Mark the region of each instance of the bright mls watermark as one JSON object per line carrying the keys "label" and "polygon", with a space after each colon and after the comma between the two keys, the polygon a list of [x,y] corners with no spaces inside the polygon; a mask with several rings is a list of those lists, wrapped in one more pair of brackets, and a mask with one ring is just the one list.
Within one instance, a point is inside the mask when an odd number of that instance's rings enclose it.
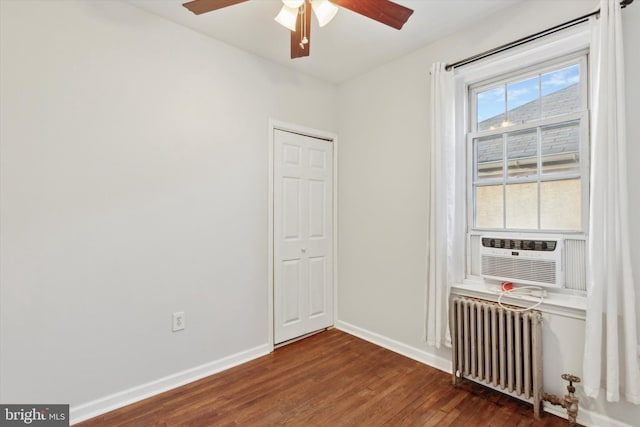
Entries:
{"label": "bright mls watermark", "polygon": [[12,404],[0,404],[0,427],[26,426],[49,427],[69,427],[69,404],[36,405],[28,404],[24,405]]}

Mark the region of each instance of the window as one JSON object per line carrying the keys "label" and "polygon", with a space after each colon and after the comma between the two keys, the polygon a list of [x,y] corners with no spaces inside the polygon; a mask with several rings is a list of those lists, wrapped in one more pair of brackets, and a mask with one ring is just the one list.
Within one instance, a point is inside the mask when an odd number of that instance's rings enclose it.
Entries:
{"label": "window", "polygon": [[531,67],[468,86],[470,130],[467,135],[467,151],[469,179],[469,214],[468,223],[471,230],[568,233],[583,233],[587,226],[588,171],[588,153],[587,65],[586,54],[582,53]]}
{"label": "window", "polygon": [[[480,292],[492,292],[500,277],[516,283],[524,278],[518,274],[492,274],[490,270],[491,252],[483,243],[483,238],[496,238],[511,243],[518,240],[558,242],[558,251],[543,259],[555,262],[556,274],[553,283],[539,284],[570,307],[574,296],[583,297],[586,292],[586,262],[589,221],[589,181],[590,173],[588,67],[591,35],[588,26],[576,26],[557,34],[514,49],[458,71],[455,77],[456,139],[456,169],[466,179],[464,220],[459,229],[466,233],[464,252],[465,267],[463,285]],[[494,251],[496,255],[511,259],[506,252]],[[537,256],[523,257],[518,253],[510,255],[525,260]]]}

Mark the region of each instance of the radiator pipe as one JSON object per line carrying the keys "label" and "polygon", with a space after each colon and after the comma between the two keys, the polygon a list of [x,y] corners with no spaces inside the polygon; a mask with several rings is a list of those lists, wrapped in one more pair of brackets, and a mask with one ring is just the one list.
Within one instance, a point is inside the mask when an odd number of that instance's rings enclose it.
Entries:
{"label": "radiator pipe", "polygon": [[562,398],[552,394],[546,393],[543,394],[543,400],[551,403],[554,405],[559,405],[566,409],[567,411],[569,426],[572,427],[576,426],[576,420],[579,408],[579,400],[574,396],[575,388],[572,383],[582,381],[579,377],[569,374],[562,374],[561,378],[569,382],[567,386],[568,393]]}

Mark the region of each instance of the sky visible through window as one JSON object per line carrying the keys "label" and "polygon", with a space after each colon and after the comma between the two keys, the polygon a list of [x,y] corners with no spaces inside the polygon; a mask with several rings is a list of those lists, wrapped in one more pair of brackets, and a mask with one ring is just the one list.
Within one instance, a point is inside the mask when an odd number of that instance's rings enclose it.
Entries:
{"label": "sky visible through window", "polygon": [[504,85],[499,86],[477,94],[477,123],[498,116],[505,116],[505,112],[512,110],[528,103],[577,83],[580,81],[580,66],[577,64],[572,66],[560,69],[554,71]]}

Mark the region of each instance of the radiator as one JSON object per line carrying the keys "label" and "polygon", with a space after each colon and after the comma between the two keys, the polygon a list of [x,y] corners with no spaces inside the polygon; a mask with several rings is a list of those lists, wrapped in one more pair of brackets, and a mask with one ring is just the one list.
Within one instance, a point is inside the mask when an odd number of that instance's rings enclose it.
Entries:
{"label": "radiator", "polygon": [[452,344],[453,385],[461,378],[467,378],[513,396],[533,403],[534,415],[538,419],[541,410],[543,397],[542,378],[542,341],[541,337],[542,321],[541,313],[537,311],[516,312],[504,309],[497,304],[489,301],[459,296],[451,296],[449,313]]}

